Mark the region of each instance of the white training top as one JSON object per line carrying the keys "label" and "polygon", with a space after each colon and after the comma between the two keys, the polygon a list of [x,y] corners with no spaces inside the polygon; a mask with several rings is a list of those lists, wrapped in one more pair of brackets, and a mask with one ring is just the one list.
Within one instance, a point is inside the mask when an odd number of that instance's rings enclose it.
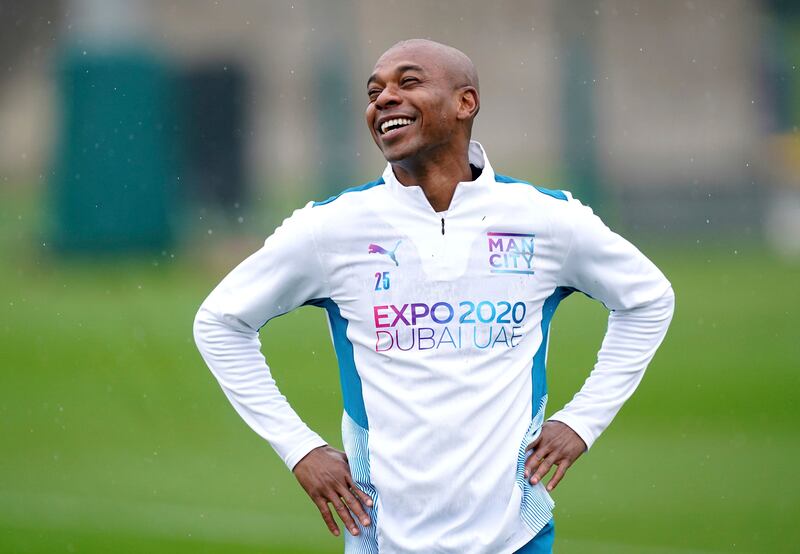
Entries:
{"label": "white training top", "polygon": [[373,524],[355,538],[346,533],[346,553],[511,553],[526,543],[551,519],[553,502],[541,483],[532,487],[523,476],[526,446],[539,435],[546,402],[545,362],[550,322],[558,302],[575,290],[600,301],[611,311],[606,335],[592,373],[573,400],[549,418],[570,425],[590,447],[637,386],[668,327],[675,302],[669,281],[647,258],[568,193],[544,189],[494,173],[480,143],[470,143],[470,164],[483,169],[477,180],[459,183],[447,213],[435,213],[420,187],[401,185],[388,164],[381,179],[295,211],[266,241],[263,247],[235,268],[206,299],[195,318],[194,333],[199,350],[241,418],[270,443],[290,469],[311,450],[327,443],[304,424],[277,388],[260,350],[258,331],[268,320],[307,303],[326,308],[340,370],[344,407],[342,427],[344,445],[356,483],[374,499]]}

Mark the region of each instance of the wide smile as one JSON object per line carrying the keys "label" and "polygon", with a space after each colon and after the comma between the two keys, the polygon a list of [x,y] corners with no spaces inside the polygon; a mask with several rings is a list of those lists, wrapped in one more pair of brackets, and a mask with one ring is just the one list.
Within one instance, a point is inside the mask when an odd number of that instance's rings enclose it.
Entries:
{"label": "wide smile", "polygon": [[401,134],[404,129],[413,124],[416,120],[414,118],[400,117],[385,120],[379,127],[379,135],[384,139],[393,137],[396,135]]}

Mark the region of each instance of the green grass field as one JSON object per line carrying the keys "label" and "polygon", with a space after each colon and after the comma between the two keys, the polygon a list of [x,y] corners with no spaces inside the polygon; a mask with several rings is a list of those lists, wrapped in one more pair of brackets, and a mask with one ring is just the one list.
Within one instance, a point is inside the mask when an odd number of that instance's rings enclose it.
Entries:
{"label": "green grass field", "polygon": [[[155,256],[129,260],[58,262],[38,236],[37,210],[26,196],[0,189],[0,440],[0,552],[125,552],[314,553],[341,552],[342,541],[329,536],[317,512],[278,457],[235,414],[195,350],[190,326],[197,306],[225,271],[220,267],[210,270],[201,255]],[[557,553],[625,553],[795,552],[800,541],[800,439],[797,395],[800,390],[800,268],[772,260],[757,244],[708,247],[692,242],[644,248],[674,282],[678,309],[670,332],[639,390],[593,449],[579,461],[556,492]],[[269,323],[261,336],[279,386],[308,423],[338,446],[341,401],[332,351],[322,310],[307,307]],[[562,305],[554,321],[549,365],[550,413],[567,401],[589,371],[606,323],[603,307],[575,295]]]}

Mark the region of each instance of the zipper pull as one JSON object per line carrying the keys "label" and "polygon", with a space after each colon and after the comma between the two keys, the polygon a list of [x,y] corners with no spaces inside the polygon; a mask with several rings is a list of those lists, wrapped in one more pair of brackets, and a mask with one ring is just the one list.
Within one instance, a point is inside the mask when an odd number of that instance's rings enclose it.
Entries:
{"label": "zipper pull", "polygon": [[441,219],[441,232],[443,236],[445,233],[445,220],[443,216]]}

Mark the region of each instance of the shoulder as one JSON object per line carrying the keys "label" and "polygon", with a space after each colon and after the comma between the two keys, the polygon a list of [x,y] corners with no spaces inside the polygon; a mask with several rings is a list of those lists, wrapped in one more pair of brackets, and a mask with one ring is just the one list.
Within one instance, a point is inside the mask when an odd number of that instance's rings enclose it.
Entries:
{"label": "shoulder", "polygon": [[342,208],[365,199],[364,197],[369,196],[370,191],[375,192],[381,190],[385,184],[384,179],[381,177],[373,181],[347,188],[338,193],[324,200],[311,203],[311,207],[316,208],[324,207],[328,206],[334,209],[338,208]]}
{"label": "shoulder", "polygon": [[[570,192],[556,189],[550,189],[535,185],[527,181],[504,175],[495,172],[495,181],[502,184],[519,185],[522,193],[536,198],[540,196],[546,197],[567,203],[572,198]],[[544,200],[543,197],[538,199]]]}
{"label": "shoulder", "polygon": [[369,224],[370,215],[380,203],[376,197],[384,193],[386,188],[382,177],[373,181],[346,188],[340,192],[324,200],[308,202],[300,211],[302,220],[306,222],[318,242],[324,242],[341,239],[343,234],[347,235],[353,233],[355,229],[360,229]]}
{"label": "shoulder", "polygon": [[551,189],[535,185],[530,182],[501,174],[495,173],[495,180],[499,191],[510,202],[515,206],[525,206],[533,211],[536,216],[544,216],[557,221],[569,217],[574,211],[576,204],[580,204],[568,190]]}
{"label": "shoulder", "polygon": [[509,187],[507,201],[516,207],[526,206],[530,217],[548,221],[551,231],[559,236],[570,237],[574,234],[576,225],[593,215],[591,208],[584,205],[567,190],[551,189],[535,185],[527,181],[500,174],[495,174],[495,180],[499,186]]}

